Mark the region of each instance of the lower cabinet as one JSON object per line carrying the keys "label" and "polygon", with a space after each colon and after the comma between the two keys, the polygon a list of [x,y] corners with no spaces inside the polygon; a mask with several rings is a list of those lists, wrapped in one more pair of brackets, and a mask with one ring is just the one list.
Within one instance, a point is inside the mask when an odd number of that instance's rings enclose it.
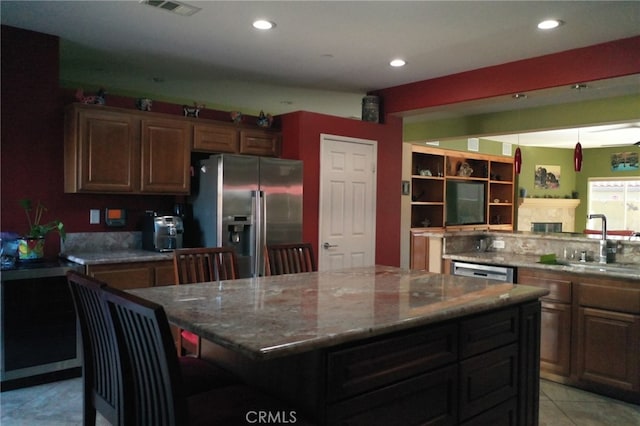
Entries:
{"label": "lower cabinet", "polygon": [[535,302],[518,307],[514,307],[474,316],[414,333],[377,340],[367,344],[333,351],[327,355],[328,372],[326,398],[328,405],[326,424],[357,425],[419,424],[424,425],[488,424],[529,425],[537,424],[538,399],[538,353],[540,304]]}
{"label": "lower cabinet", "polygon": [[640,403],[640,287],[630,281],[619,279],[608,279],[597,282],[591,278],[584,278],[579,280],[576,301],[577,317],[576,328],[576,367],[575,375],[578,383],[590,389],[636,403]]}
{"label": "lower cabinet", "polygon": [[443,246],[443,241],[442,237],[435,237],[422,234],[424,233],[411,231],[410,238],[410,245],[411,249],[410,258],[410,268],[415,269],[438,273],[449,273],[444,271],[444,266],[442,258]]}
{"label": "lower cabinet", "polygon": [[518,268],[518,283],[549,289],[549,294],[541,299],[540,377],[552,380],[635,403],[640,403],[640,280],[620,278],[610,278],[600,275],[571,273],[531,268]]}
{"label": "lower cabinet", "polygon": [[577,373],[578,379],[607,386],[630,391],[639,390],[639,373],[638,369],[639,359],[638,347],[640,340],[640,315],[635,315],[589,308],[579,308],[578,319],[578,342]]}
{"label": "lower cabinet", "polygon": [[542,298],[541,317],[540,365],[542,377],[563,382],[570,377],[571,369],[571,340],[572,318],[572,275],[537,269],[518,268],[518,283],[549,289],[549,294]]}
{"label": "lower cabinet", "polygon": [[122,290],[174,284],[173,265],[172,261],[135,262],[106,264],[87,265],[87,274],[106,283],[111,286]]}

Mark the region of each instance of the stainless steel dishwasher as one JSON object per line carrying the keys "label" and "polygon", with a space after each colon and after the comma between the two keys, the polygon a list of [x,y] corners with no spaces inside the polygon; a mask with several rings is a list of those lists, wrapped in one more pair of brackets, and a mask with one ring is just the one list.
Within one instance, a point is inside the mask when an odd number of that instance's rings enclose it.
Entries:
{"label": "stainless steel dishwasher", "polygon": [[467,262],[453,261],[451,264],[451,274],[453,275],[488,279],[508,283],[514,283],[515,279],[515,268],[507,266],[503,266],[471,263]]}

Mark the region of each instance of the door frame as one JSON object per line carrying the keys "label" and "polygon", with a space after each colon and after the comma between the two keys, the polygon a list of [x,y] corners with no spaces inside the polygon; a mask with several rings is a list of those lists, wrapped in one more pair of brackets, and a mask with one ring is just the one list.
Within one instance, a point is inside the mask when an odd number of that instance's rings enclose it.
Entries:
{"label": "door frame", "polygon": [[371,251],[373,258],[373,264],[375,264],[376,254],[377,204],[377,147],[378,141],[369,139],[364,139],[339,135],[320,133],[320,143],[319,158],[320,162],[319,185],[318,225],[318,271],[322,270],[323,257],[322,252],[324,249],[322,245],[324,240],[323,235],[324,224],[323,221],[323,213],[324,201],[322,196],[324,188],[323,184],[325,171],[323,163],[323,152],[325,145],[325,141],[330,140],[336,142],[354,144],[362,144],[371,146],[373,150],[373,168],[372,201],[372,213],[371,230]]}

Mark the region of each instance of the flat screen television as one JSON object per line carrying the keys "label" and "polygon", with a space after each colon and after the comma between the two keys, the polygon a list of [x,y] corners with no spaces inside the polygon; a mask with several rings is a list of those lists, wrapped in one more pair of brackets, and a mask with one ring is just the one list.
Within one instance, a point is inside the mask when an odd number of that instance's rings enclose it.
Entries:
{"label": "flat screen television", "polygon": [[461,181],[449,180],[446,183],[446,201],[445,205],[446,211],[446,225],[466,225],[486,223],[486,205],[485,201],[486,185],[484,182]]}

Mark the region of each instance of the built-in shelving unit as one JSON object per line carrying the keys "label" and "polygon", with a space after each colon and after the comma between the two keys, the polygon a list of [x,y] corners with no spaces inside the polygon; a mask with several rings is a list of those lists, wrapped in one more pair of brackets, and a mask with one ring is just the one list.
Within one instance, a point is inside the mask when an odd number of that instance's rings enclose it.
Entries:
{"label": "built-in shelving unit", "polygon": [[[501,230],[512,230],[514,215],[514,167],[512,158],[508,157],[445,150],[431,147],[413,146],[412,150],[411,203],[411,230],[424,229],[471,230],[482,229]],[[476,182],[484,184],[485,216],[484,223],[477,223],[466,225],[455,225],[447,224],[446,212],[447,188],[447,181]]]}

